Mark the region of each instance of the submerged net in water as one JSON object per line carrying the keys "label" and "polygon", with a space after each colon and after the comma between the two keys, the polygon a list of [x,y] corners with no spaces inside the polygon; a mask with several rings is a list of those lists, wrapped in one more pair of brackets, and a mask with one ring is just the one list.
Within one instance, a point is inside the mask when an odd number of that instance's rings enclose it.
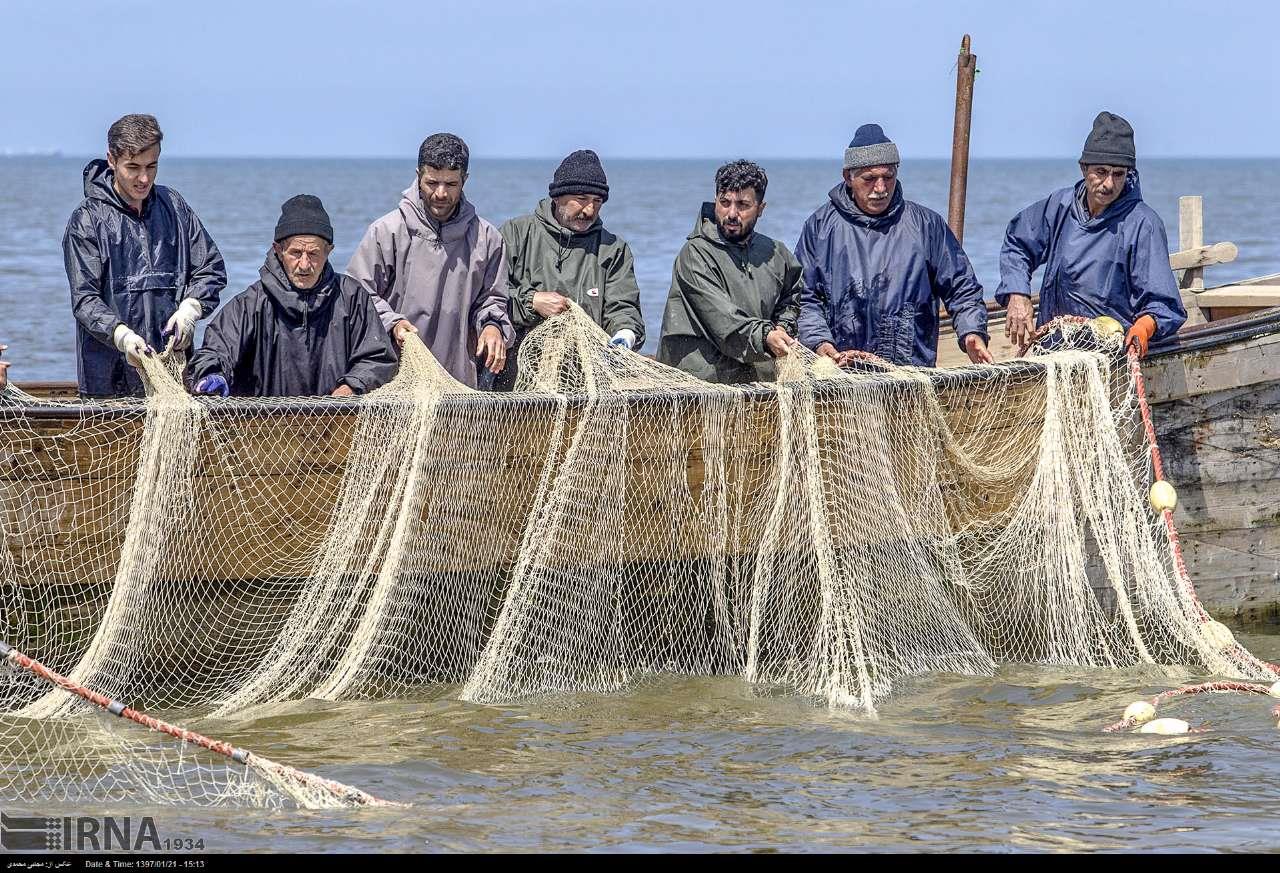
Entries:
{"label": "submerged net in water", "polygon": [[[192,399],[163,360],[147,360],[147,401],[54,403],[11,390],[0,399],[0,617],[4,639],[82,686],[141,707],[229,718],[256,704],[305,698],[392,698],[445,687],[472,701],[493,702],[552,692],[614,691],[647,674],[728,674],[871,714],[900,678],[929,671],[983,674],[1005,661],[1109,667],[1153,663],[1260,680],[1272,674],[1204,614],[1170,544],[1170,530],[1146,502],[1152,475],[1134,381],[1117,339],[1064,325],[1065,349],[995,366],[930,371],[865,362],[845,372],[798,349],[780,363],[777,384],[716,387],[606,343],[608,338],[577,309],[542,325],[522,344],[518,390],[508,395],[473,392],[450,379],[413,337],[394,382],[360,399]],[[179,771],[171,749],[107,756],[81,703],[26,676],[5,673],[0,688],[0,798],[95,797]],[[256,796],[230,776],[209,777],[198,765],[173,792],[189,802]]]}

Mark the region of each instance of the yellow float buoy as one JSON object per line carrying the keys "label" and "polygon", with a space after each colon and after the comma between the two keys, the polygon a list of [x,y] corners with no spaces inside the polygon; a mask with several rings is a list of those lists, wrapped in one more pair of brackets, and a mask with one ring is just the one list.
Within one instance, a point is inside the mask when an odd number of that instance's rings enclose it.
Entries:
{"label": "yellow float buoy", "polygon": [[1152,704],[1144,700],[1138,700],[1130,704],[1125,710],[1123,715],[1124,721],[1130,721],[1136,724],[1141,724],[1150,721],[1156,715],[1156,709]]}
{"label": "yellow float buoy", "polygon": [[1223,651],[1234,646],[1236,641],[1232,632],[1224,625],[1216,621],[1210,620],[1201,624],[1201,631],[1206,641],[1218,651]]}
{"label": "yellow float buoy", "polygon": [[1109,316],[1099,316],[1091,320],[1091,325],[1095,333],[1103,337],[1121,334],[1124,332],[1123,325],[1117,320]]}
{"label": "yellow float buoy", "polygon": [[1166,510],[1172,511],[1177,506],[1177,493],[1173,486],[1166,480],[1158,480],[1152,484],[1149,494],[1149,500],[1152,507],[1157,513],[1162,513]]}
{"label": "yellow float buoy", "polygon": [[1191,726],[1184,720],[1172,718],[1160,718],[1142,725],[1136,732],[1146,734],[1169,735],[1187,734]]}

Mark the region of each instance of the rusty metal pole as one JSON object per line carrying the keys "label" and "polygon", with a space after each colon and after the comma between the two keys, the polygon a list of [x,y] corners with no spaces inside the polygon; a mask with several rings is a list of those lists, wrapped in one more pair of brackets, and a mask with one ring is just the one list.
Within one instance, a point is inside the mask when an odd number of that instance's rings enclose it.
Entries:
{"label": "rusty metal pole", "polygon": [[964,34],[957,62],[957,80],[948,218],[948,224],[958,240],[963,241],[963,235],[966,199],[973,89],[977,58],[970,50],[970,35]]}

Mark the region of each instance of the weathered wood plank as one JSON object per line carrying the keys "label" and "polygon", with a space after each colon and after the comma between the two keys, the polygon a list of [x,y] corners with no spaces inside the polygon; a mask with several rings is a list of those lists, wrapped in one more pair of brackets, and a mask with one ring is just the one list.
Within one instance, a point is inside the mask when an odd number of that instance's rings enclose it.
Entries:
{"label": "weathered wood plank", "polygon": [[1280,284],[1221,285],[1198,294],[1197,303],[1202,307],[1232,307],[1251,310],[1280,305]]}
{"label": "weathered wood plank", "polygon": [[1181,271],[1193,269],[1201,269],[1207,266],[1231,262],[1235,260],[1238,255],[1238,248],[1233,242],[1220,242],[1215,244],[1205,245],[1201,244],[1185,248],[1169,255],[1171,269],[1175,271]]}
{"label": "weathered wood plank", "polygon": [[[1179,197],[1179,245],[1181,250],[1195,250],[1203,247],[1203,200],[1200,195]],[[1186,325],[1200,324],[1206,322],[1206,316],[1200,309],[1197,295],[1204,290],[1203,266],[1193,266],[1183,271],[1179,284],[1182,301],[1187,314]],[[1173,263],[1180,253],[1176,253],[1170,257],[1171,268],[1178,269]]]}
{"label": "weathered wood plank", "polygon": [[1240,387],[1260,384],[1280,378],[1280,334],[1272,334],[1203,351],[1154,358],[1143,366],[1149,402],[1157,404]]}

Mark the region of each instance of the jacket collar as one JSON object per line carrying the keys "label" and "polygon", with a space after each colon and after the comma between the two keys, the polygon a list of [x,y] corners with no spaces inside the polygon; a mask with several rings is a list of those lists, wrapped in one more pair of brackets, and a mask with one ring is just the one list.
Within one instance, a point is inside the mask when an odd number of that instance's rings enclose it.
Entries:
{"label": "jacket collar", "polygon": [[693,229],[688,235],[688,239],[693,240],[701,238],[719,247],[731,250],[747,250],[759,234],[754,229],[749,236],[741,241],[731,242],[725,239],[721,233],[715,215],[715,204],[709,201],[703,203]]}
{"label": "jacket collar", "polygon": [[1091,217],[1084,206],[1085,181],[1081,179],[1074,185],[1071,209],[1072,215],[1080,226],[1087,231],[1105,228],[1128,215],[1138,203],[1142,202],[1139,177],[1136,169],[1131,169],[1126,178],[1125,188],[1119,197],[1101,213]]}
{"label": "jacket collar", "polygon": [[550,198],[543,198],[534,213],[542,226],[565,245],[572,237],[584,237],[599,233],[603,228],[602,222],[598,215],[593,223],[586,231],[578,232],[564,226],[559,223],[554,214],[554,201]]}
{"label": "jacket collar", "polygon": [[259,272],[261,285],[277,310],[292,321],[305,322],[308,318],[329,307],[333,301],[336,282],[338,277],[331,265],[327,262],[318,283],[310,289],[299,289],[292,285],[274,248],[268,251],[265,261]]}
{"label": "jacket collar", "polygon": [[879,229],[891,225],[900,218],[904,208],[905,198],[901,182],[897,182],[889,207],[880,215],[870,215],[859,208],[849,192],[843,180],[829,192],[829,197],[836,210],[849,221],[871,229]]}
{"label": "jacket collar", "polygon": [[422,200],[421,193],[416,181],[402,193],[400,211],[411,231],[446,244],[458,241],[465,237],[471,225],[477,218],[475,209],[463,194],[452,217],[442,223],[431,216]]}
{"label": "jacket collar", "polygon": [[[85,167],[83,173],[83,188],[85,198],[106,203],[131,216],[140,216],[123,199],[116,190],[114,184],[114,173],[106,159],[93,159]],[[141,217],[145,218],[149,214],[159,186],[154,184],[142,206]]]}

